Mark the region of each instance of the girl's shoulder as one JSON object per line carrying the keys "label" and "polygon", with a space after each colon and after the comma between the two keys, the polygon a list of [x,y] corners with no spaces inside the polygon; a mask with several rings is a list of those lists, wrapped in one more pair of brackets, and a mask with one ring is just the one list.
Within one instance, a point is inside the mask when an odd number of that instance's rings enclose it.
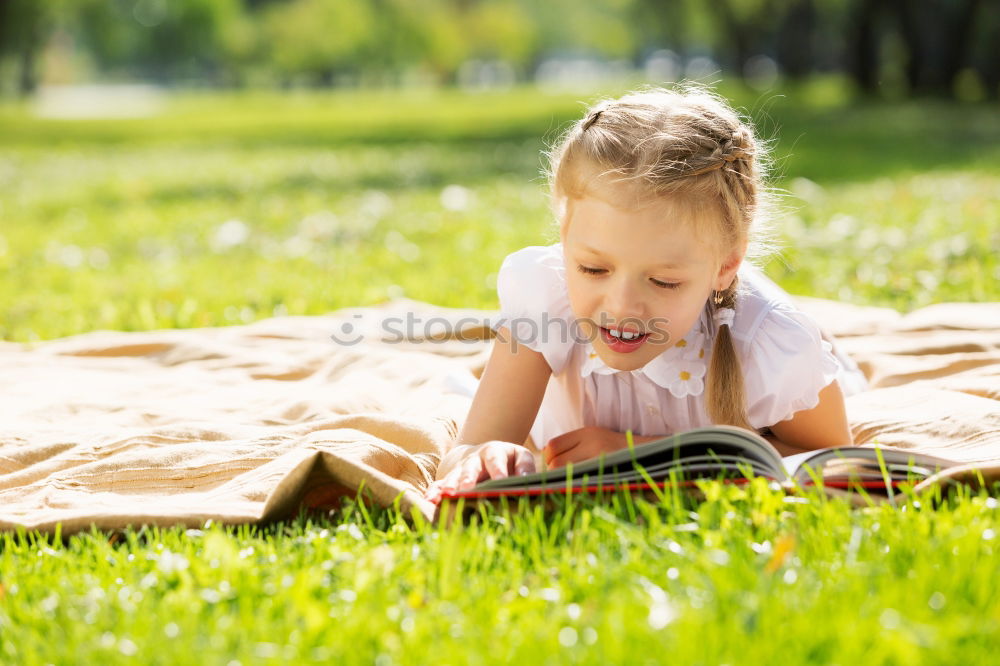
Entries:
{"label": "girl's shoulder", "polygon": [[566,288],[564,265],[561,244],[546,246],[529,246],[513,252],[504,259],[497,275],[497,290],[500,303],[500,320],[494,328],[507,327],[519,343],[544,355],[554,373],[559,373],[565,365],[576,343],[572,313]]}
{"label": "girl's shoulder", "polygon": [[768,277],[757,266],[745,263],[739,270],[739,285],[737,295],[736,314],[733,327],[733,335],[736,340],[744,342],[753,340],[761,330],[808,329],[815,326],[814,322],[796,307],[790,295]]}
{"label": "girl's shoulder", "polygon": [[561,245],[557,244],[549,246],[529,246],[509,254],[502,263],[497,275],[497,289],[502,311],[526,315],[532,313],[539,315],[564,301],[568,307],[568,297],[565,284],[565,273]]}
{"label": "girl's shoulder", "polygon": [[840,368],[830,342],[824,339],[819,325],[809,316],[797,308],[788,294],[755,267],[749,266],[740,271],[740,284],[732,333],[745,377],[749,420],[754,427],[767,427],[792,416],[795,412],[813,407],[818,403],[818,392],[835,378]]}
{"label": "girl's shoulder", "polygon": [[515,251],[508,255],[502,263],[499,274],[526,271],[554,280],[564,276],[564,264],[561,243],[545,246],[528,246]]}

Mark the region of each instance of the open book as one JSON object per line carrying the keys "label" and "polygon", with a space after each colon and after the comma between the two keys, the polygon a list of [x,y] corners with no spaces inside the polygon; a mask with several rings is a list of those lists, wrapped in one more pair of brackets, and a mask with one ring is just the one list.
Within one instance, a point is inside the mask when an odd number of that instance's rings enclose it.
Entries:
{"label": "open book", "polygon": [[789,488],[822,483],[825,488],[864,488],[869,492],[883,494],[903,481],[917,482],[958,463],[952,461],[899,449],[886,448],[840,447],[815,450],[783,458],[771,443],[754,432],[731,426],[712,426],[695,429],[570,465],[528,475],[488,480],[467,491],[446,494],[447,498],[484,498],[504,496],[548,494],[555,492],[592,492],[603,489],[650,487],[650,481],[659,486],[678,481],[685,482],[706,478],[742,479],[759,476],[774,480]]}

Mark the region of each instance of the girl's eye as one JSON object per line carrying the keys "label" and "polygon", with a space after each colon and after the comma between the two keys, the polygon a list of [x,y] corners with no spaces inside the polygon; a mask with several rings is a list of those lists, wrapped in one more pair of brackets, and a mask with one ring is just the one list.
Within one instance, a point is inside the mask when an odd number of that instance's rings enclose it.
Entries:
{"label": "girl's eye", "polygon": [[[668,289],[676,289],[680,287],[682,283],[676,283],[664,282],[656,279],[650,278],[650,282],[659,288]],[[596,275],[606,273],[605,269],[589,267],[582,265],[578,265],[577,268],[582,273],[590,275]]]}

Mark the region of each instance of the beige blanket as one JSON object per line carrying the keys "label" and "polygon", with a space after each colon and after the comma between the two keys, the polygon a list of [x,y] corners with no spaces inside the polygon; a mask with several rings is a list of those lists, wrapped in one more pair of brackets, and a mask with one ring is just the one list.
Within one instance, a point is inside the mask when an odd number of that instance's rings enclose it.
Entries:
{"label": "beige blanket", "polygon": [[[248,523],[287,517],[301,507],[331,506],[343,495],[353,496],[362,482],[374,501],[432,515],[432,507],[420,497],[446,445],[459,429],[470,399],[452,389],[454,377],[480,372],[488,353],[490,312],[446,309],[401,299],[378,307],[338,311],[328,316],[275,318],[237,327],[143,332],[98,332],[27,346],[0,342],[0,528],[54,529],[61,522],[63,532],[144,524],[196,526],[205,522]],[[798,299],[872,378],[874,390],[849,399],[849,415],[857,441],[915,448],[972,463],[1000,462],[1000,304],[942,304],[902,316],[891,310],[855,307],[813,299]],[[406,340],[399,342],[408,314],[413,324]],[[330,335],[353,344],[336,344]]]}

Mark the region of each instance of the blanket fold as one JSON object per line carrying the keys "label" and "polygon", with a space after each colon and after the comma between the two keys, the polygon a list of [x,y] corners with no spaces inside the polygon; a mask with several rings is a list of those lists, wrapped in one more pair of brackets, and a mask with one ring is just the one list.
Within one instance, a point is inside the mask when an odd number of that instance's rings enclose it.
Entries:
{"label": "blanket fold", "polygon": [[[140,332],[96,332],[29,345],[0,342],[0,529],[26,528],[52,532],[59,522],[65,535],[95,525],[108,530],[143,524],[198,526],[209,520],[228,523],[262,522],[290,516],[302,506],[328,507],[364,486],[373,501],[432,516],[433,508],[420,497],[447,445],[457,434],[471,402],[466,394],[452,390],[455,376],[481,373],[490,349],[492,311],[450,309],[402,299],[372,307],[345,309],[324,316],[272,318],[244,326]],[[906,314],[802,297],[798,304],[816,318],[868,375],[873,390],[848,398],[848,412],[856,443],[903,446],[982,466],[1000,462],[1000,304],[940,304]]]}

